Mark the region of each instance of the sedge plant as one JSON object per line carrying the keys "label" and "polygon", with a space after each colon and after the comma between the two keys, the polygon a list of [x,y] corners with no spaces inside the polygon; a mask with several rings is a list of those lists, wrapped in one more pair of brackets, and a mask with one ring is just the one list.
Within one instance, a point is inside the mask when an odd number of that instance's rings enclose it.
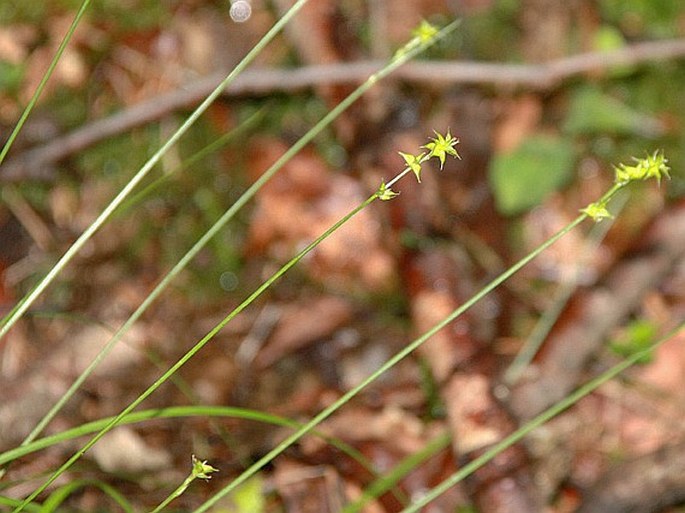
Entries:
{"label": "sedge plant", "polygon": [[[548,247],[589,217],[597,222],[611,217],[608,205],[617,192],[636,180],[669,178],[669,168],[662,152],[657,152],[635,161],[633,166],[623,165],[616,167],[614,186],[597,201],[582,209],[578,217],[552,237],[487,285],[469,300],[382,365],[378,370],[298,429],[197,509],[196,512],[206,511],[227,494],[251,477],[265,465],[335,412],[385,372],[466,311],[486,295],[509,278]],[[387,182],[383,181],[375,192],[327,230],[288,262],[220,322],[132,403],[104,425],[101,430],[30,495],[16,507],[15,512],[31,507],[31,502],[113,427],[127,420],[131,412],[208,343],[220,330],[306,255],[354,216],[376,200],[391,200],[399,195],[393,188],[400,179],[412,172],[420,183],[423,164],[433,158],[438,159],[441,170],[447,156],[459,157],[455,147],[459,142],[448,129],[444,135],[438,132],[421,148],[426,151],[415,154],[400,152],[405,165],[402,171]],[[198,243],[197,250],[212,237],[278,169],[356,99],[381,78],[454,28],[454,24],[440,32],[428,24],[422,24],[409,44],[395,54],[388,67],[372,76],[369,80],[318,124],[263,176],[268,176],[241,202],[236,203]],[[3,322],[0,328],[0,336],[4,335],[67,264],[83,245],[105,222],[168,148],[176,142],[236,74],[235,69],[191,116],[160,150],[152,157],[59,262],[40,284]],[[541,415],[483,455],[483,461],[477,460],[481,465],[532,430],[583,396],[576,393]],[[214,468],[192,457],[193,469],[187,480],[154,510],[160,510],[184,491],[189,483],[198,478],[207,478]],[[420,501],[409,507],[406,511],[414,511],[445,490],[477,468],[472,466],[463,469]],[[584,395],[633,363],[634,356],[581,389]],[[25,441],[28,445],[42,430],[43,424]],[[307,0],[301,0],[292,7],[292,16]],[[290,18],[283,17],[278,29]],[[184,266],[191,257],[181,260]],[[113,344],[120,339],[115,335]]]}
{"label": "sedge plant", "polygon": [[[467,302],[388,361],[369,377],[299,429],[196,510],[198,512],[206,510],[253,475],[266,464],[346,403],[383,373],[409,354],[441,329],[451,322],[549,246],[588,217],[598,222],[611,216],[608,209],[609,202],[616,193],[633,181],[654,178],[659,179],[670,176],[667,162],[662,153],[656,152],[630,166],[622,165],[616,168],[616,178],[613,187],[596,202],[583,209],[578,217],[566,227],[493,281]],[[391,200],[399,195],[391,188],[404,176],[412,172],[420,182],[423,163],[432,158],[437,158],[442,166],[447,155],[458,157],[456,146],[459,142],[448,130],[445,136],[439,133],[422,147],[428,151],[416,155],[400,153],[406,165],[398,175],[387,182],[383,181],[376,192],[323,234],[278,271],[241,305],[240,310],[248,305],[276,280],[301,260],[305,255],[356,214],[375,200]],[[155,390],[165,378],[170,376],[233,317],[236,309],[159,380],[89,442],[91,446],[109,429],[126,418],[127,414]],[[572,395],[528,424],[498,445],[485,455],[491,458],[531,430],[579,399],[583,395]],[[434,491],[439,494],[456,479],[465,477],[463,470]],[[583,389],[586,393],[611,377],[611,372],[590,386]],[[633,359],[629,359],[615,374],[630,365]],[[28,504],[40,492],[36,492],[24,502]],[[79,456],[90,446],[86,445],[75,457]],[[171,500],[179,494],[173,493],[167,500]],[[481,465],[488,460],[479,459]],[[51,479],[59,475],[59,470]],[[187,487],[181,486],[181,492]]]}
{"label": "sedge plant", "polygon": [[[276,272],[243,302],[230,313],[157,380],[115,417],[59,468],[40,486],[31,494],[14,511],[18,513],[78,460],[89,449],[107,433],[117,425],[141,403],[170,378],[191,358],[196,354],[224,327],[237,315],[255,300],[275,282],[317,246],[365,208],[376,200],[388,200],[399,195],[390,188],[400,179],[412,171],[419,178],[421,173],[407,165],[403,170],[387,183],[383,182],[373,194],[328,229]],[[438,158],[442,164],[445,159],[445,155],[459,156],[455,148],[459,141],[448,132],[446,136],[437,133],[435,137],[423,147],[429,150],[426,154],[417,159],[422,163],[431,158]],[[304,428],[308,433],[313,428],[307,424],[297,431],[298,439],[302,436]],[[237,486],[253,475],[254,471],[249,474],[243,473],[244,478],[234,485]],[[222,495],[231,491],[234,487]]]}
{"label": "sedge plant", "polygon": [[[178,261],[109,340],[94,359],[25,439],[22,443],[28,443],[38,435],[76,392],[87,378],[92,373],[143,314],[170,284],[197,255],[277,172],[299,152],[377,82],[448,34],[456,28],[457,21],[439,31],[424,21],[415,32],[413,38],[380,70],[373,74],[296,142],[253,183],[238,199],[196,242]],[[392,191],[388,191],[381,199],[392,197]],[[444,154],[440,162],[444,162]]]}
{"label": "sedge plant", "polygon": [[[410,42],[397,52],[384,68],[375,73],[329,113],[272,165],[205,234],[177,264],[120,329],[64,396],[23,442],[28,443],[36,437],[86,378],[165,287],[245,203],[289,160],[365,92],[381,79],[453,30],[459,22],[454,22],[440,31],[426,22],[422,22]],[[125,409],[107,426],[66,462],[42,485],[33,492],[16,511],[20,510],[31,501],[64,472],[101,438],[168,379],[219,332],[223,327],[323,240],[376,199],[388,200],[394,196],[391,185],[411,170],[408,166],[404,172],[386,185],[382,184],[377,192],[333,226],[268,280],[226,317],[153,384]],[[457,156],[453,147],[458,141],[448,133],[447,139],[441,135],[425,146],[430,150],[428,155],[423,156],[424,160],[435,156],[444,164],[445,153]],[[7,329],[24,312],[25,308],[15,312],[2,328]],[[124,200],[120,193],[121,200],[112,202],[109,207],[115,208]],[[35,289],[27,300],[37,297]],[[127,184],[124,190],[131,190]],[[163,149],[170,145],[164,144]]]}
{"label": "sedge plant", "polygon": [[[187,132],[208,108],[239,75],[261,52],[309,0],[297,0],[293,6],[288,10],[260,40],[230,73],[217,86],[193,112],[186,120],[135,174],[116,196],[102,211],[99,215],[77,239],[54,265],[44,278],[0,321],[0,339],[5,336],[10,329],[23,315],[85,245],[105,223],[161,159],[164,154]],[[70,36],[88,4],[85,1],[69,35]],[[26,120],[32,104],[26,110],[22,120]],[[60,47],[62,51],[68,40],[66,39]],[[59,53],[53,62],[56,66]],[[55,67],[51,64],[50,71]]]}
{"label": "sedge plant", "polygon": [[[208,510],[227,494],[234,490],[302,437],[343,406],[383,374],[468,310],[492,291],[507,280],[541,253],[588,218],[598,222],[613,216],[607,208],[615,195],[631,183],[654,178],[659,182],[664,177],[669,178],[670,169],[662,152],[657,151],[641,159],[636,159],[633,166],[622,164],[615,168],[615,183],[601,198],[582,209],[577,217],[566,226],[489,283],[463,304],[388,360],[370,375],[323,410],[293,434],[289,436],[194,511],[200,513]],[[442,493],[537,427],[556,415],[607,380],[633,364],[643,355],[641,351],[638,358],[631,357],[570,396],[552,407],[494,447],[470,466],[467,474],[463,469],[437,489],[433,498]],[[407,166],[395,179],[382,183],[377,192],[361,205],[366,205],[375,199],[390,200],[398,195],[390,187],[401,177],[412,171],[419,180],[423,162],[435,156],[443,163],[445,155],[457,156],[455,146],[459,142],[448,133],[444,137],[436,133],[436,137],[422,148],[430,150],[424,155],[401,154]],[[420,506],[412,506],[406,511],[416,511]],[[426,498],[420,503],[426,505],[430,499]]]}
{"label": "sedge plant", "polygon": [[[58,260],[44,278],[0,320],[0,340],[4,337],[14,325],[24,314],[111,216],[122,208],[136,187],[155,166],[169,149],[186,133],[214,101],[258,55],[309,0],[298,0],[274,25],[260,40],[243,59],[191,114],[186,120],[134,175],[124,187]],[[37,437],[124,335],[168,284],[218,231],[220,227],[215,225],[216,229],[202,240],[179,263],[147,298],[122,327],[118,330],[90,364],[22,442],[22,445],[29,443]],[[85,0],[81,7],[32,100],[26,108],[15,130],[16,133],[21,129],[57,62],[89,4],[89,0]],[[2,156],[8,151],[12,141],[11,137],[4,148]]]}

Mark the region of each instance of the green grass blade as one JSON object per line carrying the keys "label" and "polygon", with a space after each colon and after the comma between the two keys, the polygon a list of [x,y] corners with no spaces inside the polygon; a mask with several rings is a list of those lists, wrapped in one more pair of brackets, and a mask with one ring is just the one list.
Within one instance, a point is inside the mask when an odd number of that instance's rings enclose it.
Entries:
{"label": "green grass blade", "polygon": [[44,88],[55,69],[72,36],[85,12],[91,0],[84,0],[81,5],[68,30],[61,42],[51,62],[43,76],[37,88],[4,146],[0,152],[0,165],[3,162],[13,143],[34,107]]}
{"label": "green grass blade", "polygon": [[463,467],[428,493],[420,500],[405,509],[401,513],[415,513],[439,496],[483,466],[512,445],[516,443],[532,431],[559,414],[602,385],[650,354],[659,346],[668,340],[672,339],[679,332],[685,328],[685,323],[681,323],[679,326],[647,348],[634,354],[579,388],[574,392],[545,411],[505,438],[483,454]]}
{"label": "green grass blade", "polygon": [[[454,30],[460,22],[456,21],[446,27],[432,40],[416,47],[399,58],[395,58],[383,68],[369,78],[323,118],[287,151],[251,186],[241,196],[216,222],[174,266],[107,343],[96,357],[24,441],[28,443],[38,435],[112,349],[169,284],[225,225],[281,168],[343,112],[376,83],[400,66]],[[302,257],[293,260],[282,269],[284,273]],[[259,290],[252,300],[262,293],[266,288]],[[200,342],[203,347],[208,341],[204,339]],[[235,309],[229,316],[231,318],[236,313]],[[248,303],[239,307],[241,311]],[[313,246],[305,250],[310,252]],[[376,197],[372,195],[371,202]],[[325,239],[327,235],[319,240]]]}
{"label": "green grass blade", "polygon": [[[22,502],[19,500],[0,495],[0,506],[7,506],[13,508],[18,507]],[[36,502],[32,502],[25,507],[25,510],[30,513],[39,513],[42,506]]]}
{"label": "green grass blade", "polygon": [[134,509],[127,499],[123,495],[110,485],[101,481],[95,480],[76,480],[70,482],[65,485],[58,488],[53,492],[50,495],[40,508],[39,513],[53,513],[71,495],[86,487],[96,487],[100,489],[123,509],[125,513],[134,513]]}
{"label": "green grass blade", "polygon": [[21,303],[20,307],[15,310],[0,323],[0,339],[5,335],[71,260],[108,219],[111,215],[162,157],[186,132],[225,89],[256,57],[264,48],[282,29],[293,16],[306,4],[308,0],[298,0],[274,25],[267,33],[250,51],[243,59],[196,109],[157,152],[146,162],[95,220],[80,236],[32,291]]}
{"label": "green grass blade", "polygon": [[[219,418],[228,417],[258,422],[295,429],[301,427],[300,423],[277,415],[245,408],[221,406],[206,406],[182,406],[153,409],[130,413],[120,421],[119,425],[135,424],[149,420],[205,416]],[[100,431],[104,427],[111,423],[115,417],[109,417],[83,424],[56,434],[44,437],[25,445],[7,451],[0,454],[0,465],[4,465],[22,457],[58,444]],[[350,446],[341,441],[318,432],[312,434],[321,438],[365,466],[368,470],[375,472],[363,455]]]}
{"label": "green grass blade", "polygon": [[[136,424],[150,420],[194,417],[233,418],[257,422],[294,429],[301,427],[301,423],[277,415],[245,408],[221,406],[178,406],[140,411],[131,413],[122,419],[118,425]],[[86,423],[65,431],[39,439],[0,454],[0,466],[9,463],[17,459],[50,447],[90,434],[98,432],[104,427],[111,423],[114,417],[109,417]],[[353,447],[338,439],[314,430],[310,434],[320,438],[358,463],[374,476],[379,476],[379,472],[365,456]],[[383,491],[387,491],[389,482],[383,479],[386,485]],[[12,505],[17,506],[19,501]],[[400,496],[399,491],[394,492]]]}
{"label": "green grass blade", "polygon": [[587,218],[587,214],[582,214],[563,229],[546,241],[491,282],[469,300],[436,325],[388,360],[378,369],[355,387],[351,389],[305,424],[296,432],[289,436],[251,466],[233,481],[194,511],[194,513],[201,513],[206,511],[222,498],[248,479],[315,427],[352,399],[356,395],[424,343],[434,335],[465,312],[545,250]]}
{"label": "green grass blade", "polygon": [[379,479],[370,484],[364,491],[360,498],[344,507],[341,513],[357,513],[363,509],[370,501],[377,498],[397,485],[399,481],[424,462],[437,454],[445,448],[449,446],[452,436],[448,433],[444,433],[429,442],[420,450],[406,458],[385,474]]}

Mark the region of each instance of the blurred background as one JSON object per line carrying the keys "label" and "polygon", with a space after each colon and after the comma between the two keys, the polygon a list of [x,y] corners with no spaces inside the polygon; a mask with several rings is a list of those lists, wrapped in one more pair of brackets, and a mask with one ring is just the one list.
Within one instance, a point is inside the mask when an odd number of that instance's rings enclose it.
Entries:
{"label": "blurred background", "polygon": [[[199,254],[146,313],[48,428],[48,434],[117,413],[292,256],[404,167],[398,151],[417,154],[435,130],[458,137],[461,159],[425,167],[420,185],[410,176],[393,188],[402,194],[391,202],[376,202],[308,256],[232,322],[142,407],[201,404],[247,407],[301,421],[313,416],[574,218],[613,184],[615,166],[663,149],[672,169],[672,180],[634,185],[610,205],[616,219],[581,225],[374,384],[321,427],[325,433],[354,447],[382,473],[443,435],[445,442],[391,492],[370,503],[365,512],[394,512],[584,382],[669,331],[685,314],[685,149],[685,3],[674,0],[312,0],[171,150],[0,344],[0,451],[16,447],[175,263],[273,162],[409,39],[422,18],[441,27],[460,18],[458,30],[368,92],[280,171]],[[4,316],[42,277],[144,163],[293,3],[288,1],[106,0],[92,3],[0,171],[0,311]],[[685,357],[682,335],[539,430],[492,465],[438,499],[427,511],[678,511],[685,498],[682,410],[685,403]],[[290,432],[287,428],[238,419],[189,418],[154,421],[119,429],[70,470],[69,478],[93,478],[116,486],[138,509],[154,507],[186,476],[192,453],[221,470],[208,484],[196,484],[171,506],[181,512],[195,507]],[[242,493],[222,502],[221,511],[339,511],[374,479],[358,461],[318,438],[306,438],[259,474]],[[0,137],[4,143],[42,78],[80,4],[77,0],[8,1],[0,3]],[[2,495],[24,497],[79,446],[70,442],[26,457],[11,466],[0,485]],[[87,489],[68,498],[69,510],[110,510],[100,489]]]}

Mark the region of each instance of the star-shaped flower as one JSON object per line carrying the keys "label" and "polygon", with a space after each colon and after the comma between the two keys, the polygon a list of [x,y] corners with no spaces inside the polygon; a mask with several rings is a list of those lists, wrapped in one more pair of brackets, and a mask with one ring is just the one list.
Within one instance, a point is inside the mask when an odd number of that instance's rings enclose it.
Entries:
{"label": "star-shaped flower", "polygon": [[601,220],[609,218],[610,219],[614,217],[607,209],[605,202],[596,202],[589,205],[585,208],[580,211],[586,214],[590,217],[596,222],[600,222]]}
{"label": "star-shaped flower", "polygon": [[642,159],[632,158],[636,163],[632,166],[628,166],[621,164],[615,168],[615,183],[624,184],[636,180],[645,180],[651,178],[656,178],[659,185],[663,176],[670,178],[670,169],[667,165],[668,160],[664,156],[663,152],[657,150],[652,155],[648,155]]}
{"label": "star-shaped flower", "polygon": [[454,147],[459,143],[459,139],[453,137],[448,129],[446,136],[444,136],[436,131],[435,130],[436,137],[431,139],[432,141],[421,147],[428,149],[429,150],[428,157],[437,157],[440,161],[440,169],[442,170],[444,165],[445,159],[448,154],[460,159],[462,159]]}
{"label": "star-shaped flower", "polygon": [[197,459],[193,454],[191,458],[192,462],[192,477],[207,480],[211,478],[210,474],[219,470],[210,465],[205,461],[201,461]]}
{"label": "star-shaped flower", "polygon": [[376,196],[383,201],[388,201],[399,195],[399,193],[394,191],[386,185],[385,181],[382,181],[381,185],[376,193]]}
{"label": "star-shaped flower", "polygon": [[416,38],[418,38],[421,43],[425,43],[433,39],[439,31],[435,26],[425,20],[422,20],[419,26],[412,31],[412,35]]}
{"label": "star-shaped flower", "polygon": [[421,183],[420,175],[421,171],[421,166],[425,153],[422,153],[418,155],[414,155],[401,152],[398,153],[403,157],[408,168],[414,173],[416,177],[418,182]]}

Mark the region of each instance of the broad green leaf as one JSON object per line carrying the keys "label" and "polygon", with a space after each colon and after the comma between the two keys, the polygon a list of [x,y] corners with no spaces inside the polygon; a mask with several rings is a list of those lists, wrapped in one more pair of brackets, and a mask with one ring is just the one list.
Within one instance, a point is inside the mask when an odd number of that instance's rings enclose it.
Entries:
{"label": "broad green leaf", "polygon": [[595,88],[587,87],[581,89],[572,97],[564,130],[571,135],[595,135],[602,134],[629,135],[637,135],[647,137],[654,137],[660,134],[663,130],[662,124],[654,117],[641,113],[611,96],[605,94]]}
{"label": "broad green leaf", "polygon": [[574,165],[574,152],[570,142],[555,136],[537,135],[528,139],[512,152],[495,155],[490,165],[489,178],[498,210],[505,215],[517,215],[539,204],[551,193],[559,189],[568,182],[571,177]]}

